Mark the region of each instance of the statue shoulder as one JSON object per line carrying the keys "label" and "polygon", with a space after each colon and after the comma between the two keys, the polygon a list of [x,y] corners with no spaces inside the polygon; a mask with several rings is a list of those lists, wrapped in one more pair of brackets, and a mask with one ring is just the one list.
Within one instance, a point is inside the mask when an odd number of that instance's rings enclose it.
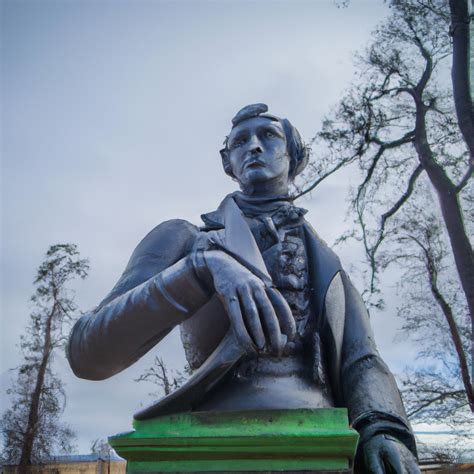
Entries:
{"label": "statue shoulder", "polygon": [[141,241],[136,248],[132,255],[132,259],[147,256],[163,257],[167,256],[173,258],[174,255],[180,258],[189,252],[199,231],[198,227],[185,220],[179,219],[173,219],[161,223],[152,229]]}
{"label": "statue shoulder", "polygon": [[116,297],[137,286],[175,263],[189,253],[192,248],[196,237],[199,231],[198,227],[184,220],[176,219],[172,219],[164,222],[158,225],[149,232],[141,241],[133,252],[125,269],[122,275],[110,293],[99,306],[100,307],[107,303]]}

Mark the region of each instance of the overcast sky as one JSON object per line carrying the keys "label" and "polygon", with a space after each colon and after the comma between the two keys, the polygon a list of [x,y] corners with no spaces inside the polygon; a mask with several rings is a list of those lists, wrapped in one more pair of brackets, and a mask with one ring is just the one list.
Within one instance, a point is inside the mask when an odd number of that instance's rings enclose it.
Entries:
{"label": "overcast sky", "polygon": [[[76,300],[82,311],[94,307],[114,285],[135,246],[152,227],[167,219],[179,217],[198,224],[200,214],[215,209],[224,196],[237,188],[223,172],[218,152],[236,111],[247,103],[266,102],[274,114],[289,118],[308,141],[320,127],[322,118],[337,101],[352,78],[354,52],[369,42],[371,29],[388,14],[384,2],[373,0],[352,0],[350,8],[338,9],[333,0],[240,1],[65,1],[2,1],[2,187],[1,276],[2,280],[1,373],[2,396],[12,377],[8,370],[19,363],[18,339],[27,323],[35,270],[51,243],[77,242],[82,255],[90,259],[90,278],[76,286]],[[147,404],[153,387],[132,382],[159,354],[172,367],[180,367],[185,362],[176,331],[134,366],[104,382],[92,382],[75,379],[62,354],[57,354],[55,364],[65,384],[68,398],[64,418],[77,431],[79,452],[88,453],[91,440],[131,429],[132,413],[142,404]],[[327,182],[309,199],[298,203],[310,210],[307,218],[330,245],[347,226],[344,220],[347,191],[352,177],[347,172]],[[396,298],[390,286],[395,283],[396,277],[387,282],[388,310],[372,317],[373,324],[382,355],[396,373],[409,363],[416,351],[407,343],[394,345]],[[346,267],[356,265],[361,254],[356,247],[346,247],[339,252]],[[2,409],[9,402],[2,398]]]}

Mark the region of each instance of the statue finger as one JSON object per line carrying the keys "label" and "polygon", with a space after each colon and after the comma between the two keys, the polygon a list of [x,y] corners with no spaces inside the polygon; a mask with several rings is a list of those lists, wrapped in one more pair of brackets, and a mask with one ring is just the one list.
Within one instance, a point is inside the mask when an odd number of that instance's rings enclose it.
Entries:
{"label": "statue finger", "polygon": [[405,463],[406,471],[409,474],[421,474],[420,468],[419,467],[414,456],[411,459]]}
{"label": "statue finger", "polygon": [[281,330],[287,337],[289,341],[293,341],[296,335],[296,324],[293,315],[289,306],[287,302],[284,298],[279,291],[273,288],[268,288],[267,291],[268,296],[274,308],[278,318],[280,324]]}
{"label": "statue finger", "polygon": [[286,338],[283,338],[280,329],[280,325],[274,309],[265,291],[261,288],[254,291],[254,297],[261,315],[261,320],[263,320],[263,326],[266,331],[272,350],[280,357],[283,351],[284,346],[286,342]]}
{"label": "statue finger", "polygon": [[382,462],[378,454],[378,451],[371,451],[365,455],[365,462],[367,470],[369,474],[385,474],[385,470],[383,466]]}
{"label": "statue finger", "polygon": [[402,465],[399,454],[397,450],[390,449],[384,456],[384,463],[388,468],[388,472],[392,472],[398,474],[407,474],[407,472]]}
{"label": "statue finger", "polygon": [[252,297],[249,289],[246,287],[238,290],[241,306],[241,310],[243,310],[244,322],[255,344],[259,349],[263,349],[266,341],[265,336],[260,319],[257,307]]}
{"label": "statue finger", "polygon": [[384,434],[384,438],[387,440],[384,451],[384,461],[391,472],[403,474],[415,474],[419,472],[418,466],[414,457],[410,450],[396,438],[389,434]]}
{"label": "statue finger", "polygon": [[235,294],[230,296],[222,298],[223,300],[224,306],[231,322],[231,326],[235,337],[237,341],[246,351],[253,350],[253,343],[248,333],[243,320],[239,299]]}
{"label": "statue finger", "polygon": [[414,455],[407,449],[408,453],[404,456],[403,457],[403,464],[405,468],[405,472],[409,474],[420,474],[420,470],[416,459]]}

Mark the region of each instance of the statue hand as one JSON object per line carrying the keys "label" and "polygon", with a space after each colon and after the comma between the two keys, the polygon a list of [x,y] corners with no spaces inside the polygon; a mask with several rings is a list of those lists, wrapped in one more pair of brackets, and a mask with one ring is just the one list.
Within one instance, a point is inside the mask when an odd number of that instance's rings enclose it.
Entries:
{"label": "statue hand", "polygon": [[406,446],[391,436],[384,434],[377,434],[364,444],[363,453],[366,471],[371,474],[418,474],[420,473],[415,456],[412,453]]}
{"label": "statue hand", "polygon": [[222,251],[216,250],[211,250],[204,253],[207,268],[212,279],[215,290],[223,303],[229,317],[237,341],[248,351],[263,350],[269,346],[273,354],[281,355],[287,340],[292,340],[296,332],[295,322],[288,304],[278,290],[266,287],[263,281],[234,259]]}

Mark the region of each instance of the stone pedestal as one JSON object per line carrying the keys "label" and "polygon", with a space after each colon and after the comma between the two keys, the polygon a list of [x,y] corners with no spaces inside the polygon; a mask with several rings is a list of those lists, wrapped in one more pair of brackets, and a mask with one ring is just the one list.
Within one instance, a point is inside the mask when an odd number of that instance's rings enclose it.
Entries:
{"label": "stone pedestal", "polygon": [[132,474],[144,473],[223,472],[286,472],[301,471],[322,472],[350,472],[359,435],[349,427],[346,409],[312,409],[226,412],[193,412],[160,417],[143,421],[134,420],[134,431],[109,437],[109,442],[119,455],[127,460],[127,473]]}

